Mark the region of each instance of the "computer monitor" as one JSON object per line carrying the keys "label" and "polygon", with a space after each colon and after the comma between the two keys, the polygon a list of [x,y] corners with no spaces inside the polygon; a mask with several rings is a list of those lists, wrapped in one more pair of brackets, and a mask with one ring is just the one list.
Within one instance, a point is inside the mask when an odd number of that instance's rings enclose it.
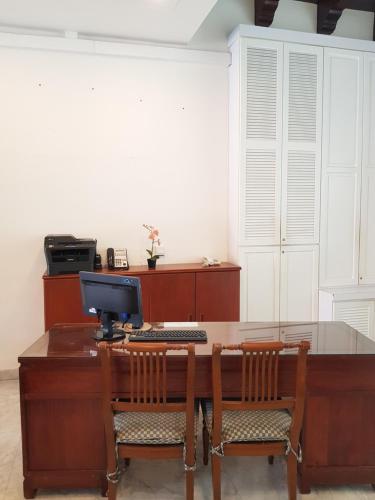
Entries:
{"label": "computer monitor", "polygon": [[94,337],[97,340],[118,340],[124,338],[125,334],[122,330],[114,328],[114,321],[119,321],[133,324],[133,328],[141,328],[143,324],[143,319],[141,295],[141,287],[139,278],[119,275],[103,274],[81,271],[79,274],[80,278],[81,294],[84,313],[88,315],[96,315],[100,321],[101,326]]}

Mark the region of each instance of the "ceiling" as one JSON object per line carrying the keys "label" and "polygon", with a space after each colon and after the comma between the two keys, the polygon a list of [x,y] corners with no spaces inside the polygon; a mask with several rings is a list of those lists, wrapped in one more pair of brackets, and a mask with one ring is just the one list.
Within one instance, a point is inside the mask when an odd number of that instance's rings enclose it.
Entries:
{"label": "ceiling", "polygon": [[77,32],[82,36],[96,36],[178,44],[187,44],[191,39],[218,0],[43,0],[0,0],[0,30],[10,29],[22,32],[29,30],[45,32]]}
{"label": "ceiling", "polygon": [[[170,44],[176,46],[186,46],[193,49],[220,51],[228,51],[227,38],[238,24],[254,24],[255,20],[254,0],[0,0],[0,32],[10,32],[75,37],[77,32],[79,37],[93,39],[104,39],[122,42],[131,40],[145,43]],[[317,6],[306,1],[286,0],[279,0],[272,27],[307,32],[316,33]],[[370,13],[345,9],[338,23],[334,34],[338,36],[372,40],[374,15]]]}

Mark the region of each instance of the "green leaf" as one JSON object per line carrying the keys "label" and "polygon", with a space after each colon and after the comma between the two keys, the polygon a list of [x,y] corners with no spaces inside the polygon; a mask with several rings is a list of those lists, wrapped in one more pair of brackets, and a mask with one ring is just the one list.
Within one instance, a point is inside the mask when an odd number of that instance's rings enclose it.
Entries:
{"label": "green leaf", "polygon": [[148,249],[146,249],[146,250],[152,259],[153,254],[152,256],[152,251]]}

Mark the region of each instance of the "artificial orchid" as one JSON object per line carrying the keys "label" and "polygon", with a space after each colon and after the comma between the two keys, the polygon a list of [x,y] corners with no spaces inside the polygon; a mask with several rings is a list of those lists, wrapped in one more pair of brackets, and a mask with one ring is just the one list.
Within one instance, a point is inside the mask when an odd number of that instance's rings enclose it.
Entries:
{"label": "artificial orchid", "polygon": [[156,253],[155,248],[155,246],[160,246],[159,230],[153,226],[145,224],[143,224],[143,228],[144,227],[149,231],[149,235],[148,238],[152,240],[152,242],[151,249],[146,249],[146,250],[150,256],[150,259],[157,260],[160,256],[160,254]]}

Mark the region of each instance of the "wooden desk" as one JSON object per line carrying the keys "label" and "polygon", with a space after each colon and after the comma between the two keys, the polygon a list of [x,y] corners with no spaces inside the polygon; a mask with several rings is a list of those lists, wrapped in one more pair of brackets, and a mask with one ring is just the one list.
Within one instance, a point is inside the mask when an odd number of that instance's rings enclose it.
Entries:
{"label": "wooden desk", "polygon": [[[208,330],[208,344],[196,344],[197,361],[196,397],[211,397],[211,351],[213,342],[236,343],[246,340],[286,340],[309,339],[313,347],[308,357],[307,396],[302,442],[304,460],[299,469],[299,483],[301,492],[308,493],[312,484],[375,483],[375,343],[343,323],[320,323],[303,324],[256,323],[200,323],[199,327]],[[101,410],[101,376],[96,344],[91,338],[93,325],[68,325],[55,328],[44,335],[19,357],[24,481],[25,498],[32,498],[37,488],[98,487],[105,491],[105,446]],[[238,396],[239,356],[228,353],[223,360],[224,382],[223,389],[226,395]],[[177,396],[184,393],[184,364],[177,354],[167,358],[175,375],[168,380],[171,392]],[[294,358],[285,354],[280,361],[280,376],[281,394],[294,385],[293,370]],[[121,398],[127,395],[127,364],[122,356],[115,363],[116,394]]]}

